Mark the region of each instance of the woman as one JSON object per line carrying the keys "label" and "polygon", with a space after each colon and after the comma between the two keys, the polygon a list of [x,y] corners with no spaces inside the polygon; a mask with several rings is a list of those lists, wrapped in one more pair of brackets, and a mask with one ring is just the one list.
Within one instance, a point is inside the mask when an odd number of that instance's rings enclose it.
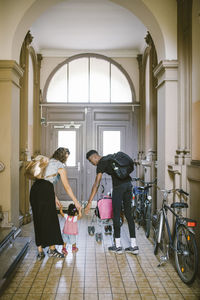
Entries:
{"label": "woman", "polygon": [[38,253],[37,258],[40,259],[44,258],[45,254],[44,253],[43,248],[49,246],[48,252],[49,256],[58,257],[62,258],[64,255],[56,250],[55,245],[63,245],[63,241],[61,233],[60,228],[59,222],[56,210],[56,205],[61,209],[61,205],[58,199],[56,198],[53,185],[59,180],[61,180],[63,184],[64,188],[66,192],[73,201],[77,209],[80,210],[81,206],[76,198],[73,193],[68,181],[67,174],[65,167],[66,162],[70,153],[68,149],[60,147],[56,150],[51,158],[47,167],[45,173],[44,179],[40,179],[35,181],[31,188],[30,195],[30,201],[32,208],[34,224],[35,235],[35,239],[38,249]]}

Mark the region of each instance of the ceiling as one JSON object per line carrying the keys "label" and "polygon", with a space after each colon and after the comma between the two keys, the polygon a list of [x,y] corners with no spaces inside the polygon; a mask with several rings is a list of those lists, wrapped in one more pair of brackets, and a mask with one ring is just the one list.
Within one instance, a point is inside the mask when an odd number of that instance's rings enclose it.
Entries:
{"label": "ceiling", "polygon": [[53,6],[40,16],[32,26],[30,30],[34,38],[34,45],[38,51],[47,50],[86,50],[92,51],[97,50],[121,50],[133,50],[137,53],[141,52],[144,46],[144,38],[147,32],[146,28],[136,16],[126,9],[107,0],[66,0],[54,6]]}

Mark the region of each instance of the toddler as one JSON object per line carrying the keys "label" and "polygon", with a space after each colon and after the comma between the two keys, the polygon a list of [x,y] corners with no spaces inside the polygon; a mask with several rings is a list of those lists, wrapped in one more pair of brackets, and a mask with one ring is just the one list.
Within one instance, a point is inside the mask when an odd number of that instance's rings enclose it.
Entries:
{"label": "toddler", "polygon": [[78,225],[77,221],[82,217],[81,210],[80,208],[79,212],[74,204],[70,204],[67,211],[67,214],[64,214],[62,208],[60,208],[60,212],[61,214],[65,219],[65,223],[63,228],[62,237],[64,242],[62,252],[65,255],[69,254],[68,253],[66,249],[66,245],[68,244],[72,245],[72,252],[74,253],[78,251],[78,249],[76,246],[76,236],[78,233]]}

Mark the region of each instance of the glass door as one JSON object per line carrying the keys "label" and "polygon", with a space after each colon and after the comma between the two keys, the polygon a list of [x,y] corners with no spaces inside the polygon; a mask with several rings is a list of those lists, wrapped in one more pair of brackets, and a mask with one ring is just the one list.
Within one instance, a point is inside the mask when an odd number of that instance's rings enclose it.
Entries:
{"label": "glass door", "polygon": [[[63,127],[61,126],[54,126],[55,142],[57,143],[55,148],[61,147],[65,147],[69,149],[70,153],[69,157],[66,164],[66,170],[69,182],[72,189],[75,195],[81,203],[83,199],[82,194],[81,174],[83,171],[83,165],[81,153],[80,149],[82,142],[82,127],[81,125],[76,128],[55,128],[58,127]],[[65,191],[63,185],[60,180],[55,187],[57,195],[59,200],[64,202],[63,205],[68,206],[66,202],[71,200]]]}

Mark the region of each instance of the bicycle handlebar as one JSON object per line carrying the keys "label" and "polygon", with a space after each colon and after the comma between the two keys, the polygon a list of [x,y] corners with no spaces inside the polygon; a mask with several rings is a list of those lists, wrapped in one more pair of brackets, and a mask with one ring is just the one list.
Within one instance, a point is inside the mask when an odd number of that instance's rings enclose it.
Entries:
{"label": "bicycle handlebar", "polygon": [[155,184],[157,182],[157,178],[155,178],[155,180],[151,182],[146,182],[143,180],[137,177],[131,179],[134,181],[139,181],[143,183],[144,185],[148,185]]}
{"label": "bicycle handlebar", "polygon": [[144,185],[148,185],[155,184],[157,182],[157,178],[155,178],[155,180],[151,182],[146,182],[141,179],[140,180]]}
{"label": "bicycle handlebar", "polygon": [[169,194],[173,192],[180,192],[178,193],[183,194],[187,196],[188,198],[189,194],[190,193],[185,192],[184,190],[178,188],[176,189],[172,189],[168,190],[166,189],[162,189],[157,186],[157,187],[161,192]]}

